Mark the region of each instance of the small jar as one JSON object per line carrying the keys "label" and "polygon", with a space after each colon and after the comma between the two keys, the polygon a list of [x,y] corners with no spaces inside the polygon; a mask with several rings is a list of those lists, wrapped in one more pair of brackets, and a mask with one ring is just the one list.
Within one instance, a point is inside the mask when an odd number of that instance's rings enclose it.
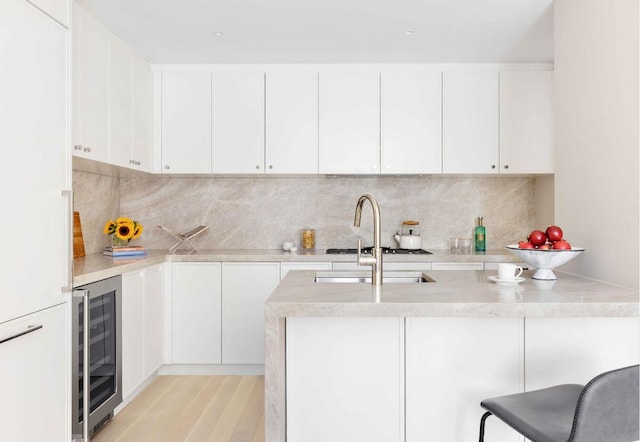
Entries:
{"label": "small jar", "polygon": [[301,232],[301,246],[302,250],[311,250],[315,249],[315,230],[311,228],[305,227]]}

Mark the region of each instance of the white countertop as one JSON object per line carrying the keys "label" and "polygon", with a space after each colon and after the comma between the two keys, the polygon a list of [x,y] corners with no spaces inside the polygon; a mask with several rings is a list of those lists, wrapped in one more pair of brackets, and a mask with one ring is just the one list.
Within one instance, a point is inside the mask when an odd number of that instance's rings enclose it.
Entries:
{"label": "white countertop", "polygon": [[[195,254],[185,253],[169,254],[167,250],[148,250],[147,255],[140,257],[114,259],[98,253],[74,260],[73,283],[75,287],[125,273],[142,269],[149,266],[167,261],[174,262],[347,262],[355,262],[356,258],[354,254],[326,254],[324,250],[288,252],[276,249],[270,250],[247,249],[243,250],[229,249],[207,249]],[[415,254],[384,254],[384,262],[518,262],[518,258],[506,249],[492,249],[483,253],[453,254],[447,249],[430,250],[433,254],[429,255]]]}
{"label": "white countertop", "polygon": [[579,316],[590,317],[637,317],[639,313],[639,291],[619,287],[556,271],[558,279],[554,281],[544,281],[531,279],[532,271],[523,272],[524,282],[512,285],[499,285],[489,280],[488,276],[495,275],[495,271],[434,271],[424,272],[436,282],[418,283],[387,283],[378,288],[366,283],[314,283],[315,271],[290,271],[279,286],[266,302],[267,307],[277,317],[304,316],[402,316],[519,317]]}

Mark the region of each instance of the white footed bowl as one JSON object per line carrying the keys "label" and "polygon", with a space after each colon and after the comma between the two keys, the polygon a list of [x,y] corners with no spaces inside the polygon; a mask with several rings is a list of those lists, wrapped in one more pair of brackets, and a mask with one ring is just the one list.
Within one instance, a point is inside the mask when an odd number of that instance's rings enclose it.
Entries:
{"label": "white footed bowl", "polygon": [[569,250],[559,250],[521,249],[516,245],[505,246],[523,261],[532,266],[538,268],[532,277],[533,279],[546,280],[555,280],[558,279],[552,269],[560,266],[566,263],[584,251],[584,248],[574,247]]}

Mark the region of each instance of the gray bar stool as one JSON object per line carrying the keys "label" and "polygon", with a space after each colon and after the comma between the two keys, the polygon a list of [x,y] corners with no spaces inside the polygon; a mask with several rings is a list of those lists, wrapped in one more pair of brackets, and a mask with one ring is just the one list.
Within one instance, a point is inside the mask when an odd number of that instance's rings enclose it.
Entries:
{"label": "gray bar stool", "polygon": [[560,385],[544,389],[488,399],[481,402],[481,406],[488,411],[482,416],[480,424],[480,442],[484,442],[485,420],[493,414],[516,431],[533,442],[632,442],[640,439],[639,430],[639,364],[599,374],[585,386],[574,384]]}

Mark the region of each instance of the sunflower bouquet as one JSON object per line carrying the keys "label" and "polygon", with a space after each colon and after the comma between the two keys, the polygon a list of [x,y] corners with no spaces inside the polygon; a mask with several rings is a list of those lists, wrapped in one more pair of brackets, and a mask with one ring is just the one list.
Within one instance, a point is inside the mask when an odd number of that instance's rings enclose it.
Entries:
{"label": "sunflower bouquet", "polygon": [[143,226],[136,221],[126,217],[120,217],[114,220],[110,220],[106,222],[103,231],[106,235],[112,235],[112,242],[113,246],[125,246],[129,244],[132,239],[136,239],[140,237],[143,231]]}

